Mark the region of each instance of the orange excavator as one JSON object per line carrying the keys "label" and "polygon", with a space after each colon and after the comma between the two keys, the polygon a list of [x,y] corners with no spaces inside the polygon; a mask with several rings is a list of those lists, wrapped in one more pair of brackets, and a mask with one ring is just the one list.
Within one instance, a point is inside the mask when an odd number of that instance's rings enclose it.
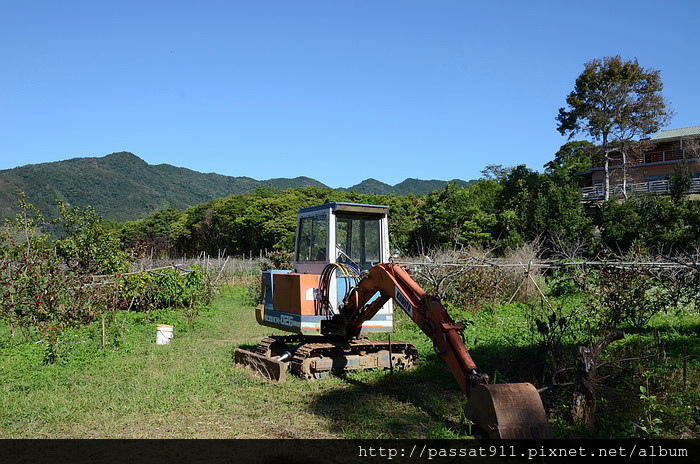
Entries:
{"label": "orange excavator", "polygon": [[552,438],[552,433],[538,392],[531,383],[490,384],[488,376],[477,368],[466,347],[462,336],[463,326],[452,319],[438,299],[427,294],[410,276],[406,270],[389,257],[387,207],[347,203],[331,203],[299,210],[293,271],[269,270],[262,275],[262,303],[256,309],[256,318],[260,324],[293,333],[293,335],[273,335],[261,341],[255,352],[235,349],[234,362],[254,368],[258,374],[275,381],[285,381],[287,370],[306,379],[322,378],[330,373],[366,369],[409,369],[418,363],[418,353],[413,345],[401,341],[368,339],[367,334],[389,332],[393,327],[393,304],[398,305],[432,342],[435,350],[444,360],[467,397],[465,415],[492,438],[502,439],[523,438]]}

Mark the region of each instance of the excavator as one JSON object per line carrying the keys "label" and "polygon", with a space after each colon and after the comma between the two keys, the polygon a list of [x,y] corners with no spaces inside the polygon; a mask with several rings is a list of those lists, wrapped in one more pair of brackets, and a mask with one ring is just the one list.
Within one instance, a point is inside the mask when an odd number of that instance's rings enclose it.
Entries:
{"label": "excavator", "polygon": [[254,352],[238,348],[234,351],[234,362],[254,369],[257,374],[274,381],[285,381],[287,371],[306,379],[320,379],[330,374],[367,369],[401,370],[413,368],[419,362],[418,350],[409,343],[389,339],[380,341],[367,336],[374,333],[390,333],[393,327],[393,308],[396,304],[432,342],[435,352],[443,358],[460,388],[467,396],[465,415],[492,439],[532,438],[537,439],[553,438],[539,393],[531,383],[492,384],[487,374],[479,371],[466,346],[462,334],[464,326],[451,318],[439,299],[426,293],[389,253],[388,206],[336,202],[300,209],[298,216],[293,270],[268,270],[262,274],[261,303],[256,309],[256,318],[259,324],[287,332],[292,335],[272,335],[261,341]]}

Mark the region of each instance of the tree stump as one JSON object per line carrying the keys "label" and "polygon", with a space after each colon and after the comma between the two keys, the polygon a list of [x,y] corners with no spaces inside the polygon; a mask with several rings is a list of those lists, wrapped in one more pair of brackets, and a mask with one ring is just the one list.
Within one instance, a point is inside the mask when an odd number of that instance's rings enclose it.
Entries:
{"label": "tree stump", "polygon": [[601,339],[587,347],[583,346],[579,347],[579,352],[577,356],[577,360],[576,373],[571,410],[572,417],[575,423],[582,425],[588,428],[592,428],[595,420],[596,398],[596,394],[595,390],[597,379],[597,362],[599,357],[608,345],[613,342],[624,338],[624,332],[617,330],[613,330]]}

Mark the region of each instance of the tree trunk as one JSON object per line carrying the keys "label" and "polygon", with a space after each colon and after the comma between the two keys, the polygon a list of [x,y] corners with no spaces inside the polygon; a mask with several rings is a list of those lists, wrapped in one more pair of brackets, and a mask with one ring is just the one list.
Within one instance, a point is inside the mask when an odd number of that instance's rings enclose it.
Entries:
{"label": "tree trunk", "polygon": [[604,201],[608,201],[610,196],[609,191],[610,193],[610,184],[609,161],[609,155],[606,150],[604,157],[605,156],[604,160],[605,184]]}
{"label": "tree trunk", "polygon": [[628,199],[627,190],[627,160],[624,148],[624,146],[622,146],[622,159],[623,167],[622,165],[623,175],[623,197],[626,201]]}
{"label": "tree trunk", "polygon": [[614,330],[598,341],[587,347],[581,346],[577,358],[576,376],[574,387],[571,410],[572,416],[575,423],[582,425],[588,428],[592,428],[595,420],[596,398],[595,388],[597,380],[597,361],[600,355],[609,344],[624,337],[623,331]]}
{"label": "tree trunk", "polygon": [[608,136],[607,132],[603,131],[602,137],[604,158],[604,177],[605,185],[604,200],[608,201],[610,197],[610,182],[609,159],[608,140]]}

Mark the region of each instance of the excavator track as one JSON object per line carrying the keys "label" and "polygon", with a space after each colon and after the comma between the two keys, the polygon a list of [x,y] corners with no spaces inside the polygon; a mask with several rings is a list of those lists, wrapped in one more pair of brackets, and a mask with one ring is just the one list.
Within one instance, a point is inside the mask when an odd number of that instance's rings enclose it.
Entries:
{"label": "excavator track", "polygon": [[291,335],[287,336],[269,336],[259,342],[256,349],[257,354],[268,357],[277,357],[282,355],[286,352],[294,349],[295,345],[298,345],[308,338],[302,335]]}
{"label": "excavator track", "polygon": [[418,363],[418,353],[414,346],[405,342],[362,339],[321,342],[314,341],[301,344],[295,351],[291,360],[290,369],[294,374],[307,379],[317,379],[325,377],[331,372],[338,373],[349,371],[372,369],[391,369],[402,370],[411,368]]}
{"label": "excavator track", "polygon": [[362,339],[345,340],[331,337],[308,337],[302,335],[272,336],[263,339],[256,348],[256,354],[263,357],[284,359],[289,362],[291,373],[307,379],[318,379],[326,377],[331,372],[338,373],[349,371],[372,369],[391,369],[402,370],[411,368],[418,363],[418,353],[414,346],[406,342]]}

